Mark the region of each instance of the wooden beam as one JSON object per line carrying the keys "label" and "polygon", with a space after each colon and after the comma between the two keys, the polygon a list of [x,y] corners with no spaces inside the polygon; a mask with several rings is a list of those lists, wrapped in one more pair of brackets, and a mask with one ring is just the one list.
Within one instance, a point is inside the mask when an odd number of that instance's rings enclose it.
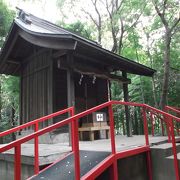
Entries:
{"label": "wooden beam", "polygon": [[82,74],[94,76],[104,79],[110,80],[112,81],[116,81],[120,82],[124,84],[128,84],[132,82],[130,81],[132,80],[124,78],[120,76],[112,75],[114,74],[105,73],[101,73],[93,72],[83,71],[76,68],[74,68],[74,71],[79,73]]}
{"label": "wooden beam", "polygon": [[65,69],[71,69],[75,72],[77,72],[81,74],[84,74],[98,77],[104,79],[115,81],[119,81],[118,82],[130,84],[131,82],[131,80],[127,78],[121,77],[123,76],[118,76],[114,74],[112,74],[107,70],[96,64],[88,64],[86,65],[83,61],[83,63],[75,61],[73,63],[69,63],[66,61],[62,60],[62,62],[60,59],[60,64],[61,64],[60,68]]}
{"label": "wooden beam", "polygon": [[[22,62],[23,64],[27,63],[33,59],[33,58],[37,58],[36,57],[49,51],[48,49],[44,49],[43,47],[43,49],[39,49],[39,47],[33,46],[33,51],[34,49],[33,53],[29,56],[25,58],[23,58]],[[35,54],[34,52],[35,50],[36,52]]]}
{"label": "wooden beam", "polygon": [[24,74],[23,77],[26,77],[36,73],[45,69],[49,68],[50,67],[49,63],[48,65],[45,65],[39,68],[35,69],[31,72]]}
{"label": "wooden beam", "polygon": [[[7,41],[8,42],[6,42],[3,50],[1,56],[0,68],[2,68],[3,64],[5,64],[6,61],[9,55],[10,54],[13,47],[16,42],[16,41],[18,37],[18,33],[15,33],[12,37],[12,39],[10,39],[10,36]],[[6,72],[5,71],[4,67],[3,69],[1,69],[2,72]]]}
{"label": "wooden beam", "polygon": [[67,50],[62,50],[58,51],[54,53],[53,53],[52,57],[56,59],[57,58],[58,58],[67,54]]}
{"label": "wooden beam", "polygon": [[[73,70],[70,66],[67,70],[67,92],[68,90],[67,95],[67,97],[68,107],[76,105],[75,104],[75,98],[74,85],[74,81]],[[68,52],[67,56],[67,60],[68,64],[73,64],[74,62],[74,60],[71,52]]]}
{"label": "wooden beam", "polygon": [[6,62],[11,64],[20,65],[20,62],[18,62],[14,60],[10,59],[12,60],[7,60]]}
{"label": "wooden beam", "polygon": [[[74,81],[73,70],[74,69],[71,68],[67,69],[67,101],[68,107],[74,106],[75,108],[75,92]],[[74,61],[73,56],[71,52],[68,52],[67,56],[67,60],[68,64],[73,64]],[[69,145],[72,145],[71,140],[71,136],[72,134],[71,129],[71,125],[69,125]]]}
{"label": "wooden beam", "polygon": [[80,58],[85,61],[95,62],[99,64],[107,66],[112,66],[110,64],[105,61],[101,61],[97,59],[90,57],[89,57],[85,55],[80,54],[76,52],[74,52],[73,55],[78,58]]}
{"label": "wooden beam", "polygon": [[74,71],[82,74],[90,75],[95,76],[100,78],[114,81],[118,81],[119,82],[128,84],[131,83],[131,80],[126,77],[127,78],[120,76],[118,76],[114,74],[111,74],[106,70],[95,67],[91,65],[87,66],[82,65],[79,63],[74,63],[73,68]]}

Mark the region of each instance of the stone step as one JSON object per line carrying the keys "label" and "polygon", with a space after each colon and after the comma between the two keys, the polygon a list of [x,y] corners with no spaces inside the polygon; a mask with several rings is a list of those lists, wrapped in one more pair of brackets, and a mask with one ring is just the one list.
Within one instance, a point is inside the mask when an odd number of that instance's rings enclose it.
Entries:
{"label": "stone step", "polygon": [[[165,143],[163,144],[155,145],[151,147],[151,153],[154,154],[158,155],[158,156],[163,158],[166,157],[171,156],[173,154],[172,149],[172,143]],[[180,151],[180,143],[176,143],[177,153],[179,153]]]}
{"label": "stone step", "polygon": [[[162,144],[154,146],[151,147],[151,152],[152,164],[153,176],[153,180],[167,180],[171,179],[172,180],[176,180],[175,176],[174,165],[173,156],[172,147],[172,143],[164,143],[166,144]],[[180,144],[178,143],[176,144],[179,161],[179,165],[180,163]]]}
{"label": "stone step", "polygon": [[[176,180],[175,173],[174,160],[174,156],[172,155],[167,157],[166,157],[164,161],[165,163],[165,168],[164,166],[165,170],[164,168],[165,173],[163,173],[167,176],[165,177],[164,175],[162,175],[164,180],[168,179],[169,178],[166,178],[167,177],[172,177],[170,178],[169,179],[174,180]],[[180,153],[177,153],[178,162],[179,166],[179,173],[180,171]]]}

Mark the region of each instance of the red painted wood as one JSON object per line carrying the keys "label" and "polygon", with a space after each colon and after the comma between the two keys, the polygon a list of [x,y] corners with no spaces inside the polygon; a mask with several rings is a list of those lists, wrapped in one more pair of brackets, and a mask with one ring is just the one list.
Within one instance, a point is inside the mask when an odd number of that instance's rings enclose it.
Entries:
{"label": "red painted wood", "polygon": [[[162,118],[162,122],[163,121],[171,127],[170,132],[169,132],[172,138],[173,151],[174,157],[174,163],[176,175],[177,179],[179,179],[179,173],[177,159],[176,143],[175,142],[174,127],[173,120],[180,123],[180,118],[174,116],[165,112],[152,107],[145,104],[140,104],[131,102],[109,101],[90,109],[78,114],[74,115],[74,111],[72,107],[65,110],[40,118],[36,120],[4,132],[0,133],[0,137],[30,126],[31,125],[35,125],[35,132],[31,134],[19,139],[12,142],[0,148],[0,153],[8,150],[15,147],[15,180],[20,180],[21,168],[21,144],[33,139],[35,139],[35,173],[39,172],[38,165],[39,167],[38,156],[39,156],[38,149],[38,136],[42,135],[55,129],[68,124],[71,124],[72,134],[72,150],[74,154],[75,162],[75,179],[78,180],[80,179],[80,170],[79,143],[78,126],[78,122],[79,118],[86,116],[91,113],[107,107],[109,108],[111,140],[112,153],[105,160],[100,163],[89,172],[81,178],[84,179],[94,179],[110,166],[111,168],[112,176],[114,180],[118,179],[117,168],[117,159],[123,158],[142,153],[147,152],[147,165],[149,177],[150,180],[152,179],[152,174],[149,143],[148,130],[148,126],[147,122],[146,111],[150,111],[155,114],[159,114],[168,118],[168,120]],[[142,107],[142,112],[144,125],[145,141],[145,145],[141,147],[119,152],[116,152],[115,144],[114,129],[114,124],[113,111],[112,106],[115,105],[122,105],[137,106]],[[72,117],[70,117],[62,121],[39,130],[38,123],[52,118],[59,115],[63,113],[67,113],[69,111]],[[169,125],[169,119],[171,120]]]}
{"label": "red painted wood", "polygon": [[80,163],[79,148],[79,137],[78,126],[78,122],[75,118],[74,124],[73,122],[74,131],[73,129],[74,133],[73,139],[74,145],[74,160],[75,174],[75,178],[76,180],[80,180]]}
{"label": "red painted wood", "polygon": [[150,151],[148,151],[146,152],[147,160],[147,167],[149,180],[152,180],[153,179],[152,174],[152,169],[151,156]]}
{"label": "red painted wood", "polygon": [[150,112],[151,125],[152,129],[152,136],[154,136],[154,120],[152,112]]}
{"label": "red painted wood", "polygon": [[[37,174],[39,173],[39,137],[37,137],[39,136],[35,137],[34,148],[34,155],[35,153],[34,162],[34,173]],[[37,121],[34,128],[35,133],[36,132],[39,130],[39,125]]]}
{"label": "red painted wood", "polygon": [[176,142],[174,132],[174,125],[173,120],[174,119],[170,118],[171,126],[170,125],[171,129],[172,141],[172,145],[174,160],[174,166],[175,170],[176,180],[180,180],[179,167],[177,156]]}
{"label": "red painted wood", "polygon": [[14,180],[21,180],[21,145],[19,144],[18,143],[15,147],[15,152],[14,157],[15,155],[14,160]]}
{"label": "red painted wood", "polygon": [[115,142],[115,138],[114,125],[114,121],[113,112],[112,105],[109,105],[108,109],[109,113],[110,128],[110,132],[111,144],[112,154],[115,154],[116,153]]}
{"label": "red painted wood", "polygon": [[148,130],[148,127],[146,113],[146,109],[144,106],[142,110],[143,120],[144,130],[145,138],[146,146],[150,145],[149,144]]}
{"label": "red painted wood", "polygon": [[24,124],[13,128],[2,132],[0,133],[0,137],[8,135],[14,132],[17,132],[18,131],[34,125],[38,122],[38,123],[41,122],[46,121],[52,118],[63,114],[68,112],[72,111],[72,108],[74,107],[70,107],[70,108],[65,109],[51,114],[37,119]]}
{"label": "red painted wood", "polygon": [[96,178],[97,177],[109,167],[111,166],[116,159],[115,155],[111,155],[113,154],[110,155],[101,162],[95,167],[92,169],[86,174],[82,177],[81,176],[81,180],[91,180]]}

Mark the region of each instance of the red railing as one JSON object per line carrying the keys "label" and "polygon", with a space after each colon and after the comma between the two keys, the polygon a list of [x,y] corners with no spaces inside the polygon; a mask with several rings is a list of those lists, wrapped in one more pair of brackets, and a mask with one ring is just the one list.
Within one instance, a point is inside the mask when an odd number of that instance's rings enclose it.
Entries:
{"label": "red railing", "polygon": [[[74,114],[74,108],[72,107],[69,108],[65,109],[51,114],[37,119],[24,124],[5,131],[0,133],[0,137],[6,136],[12,133],[17,133],[22,130],[25,129],[30,128],[28,127],[34,126],[34,132],[38,132],[39,128],[39,123],[41,123],[49,120],[53,118],[69,112],[72,117]],[[20,158],[21,154],[21,140],[23,141],[24,138],[23,138],[16,140],[0,148],[0,153],[1,153],[8,150],[12,148],[15,148],[15,154],[14,179],[16,180],[20,180],[21,170],[20,166],[21,162]],[[34,173],[37,174],[39,173],[39,142],[38,135],[31,139],[34,139]],[[28,142],[26,141],[24,141],[24,142]]]}
{"label": "red railing", "polygon": [[[179,107],[165,106],[164,111],[171,114],[172,113],[176,115],[174,116],[180,117],[180,108]],[[176,128],[177,135],[180,135],[180,131],[179,127],[176,127],[177,124],[175,124],[174,127],[175,130]],[[169,136],[169,140],[170,142],[170,138]]]}
{"label": "red railing", "polygon": [[[74,155],[74,159],[75,179],[78,180],[81,178],[82,180],[89,179],[94,179],[100,175],[104,170],[110,167],[111,173],[111,179],[116,180],[118,179],[117,161],[118,159],[146,152],[147,154],[147,166],[149,179],[152,180],[152,171],[151,166],[150,151],[148,131],[147,113],[152,112],[150,113],[158,114],[162,117],[162,121],[168,124],[170,128],[169,130],[172,140],[172,146],[174,158],[174,164],[176,176],[176,179],[179,180],[179,173],[177,155],[176,145],[174,131],[174,121],[180,122],[180,118],[174,116],[165,112],[152,107],[145,104],[141,104],[130,102],[110,101],[90,109],[78,114],[74,115],[74,111],[72,108],[70,111],[72,116],[64,120],[57,123],[44,128],[22,138],[8,144],[0,148],[0,153],[8,150],[15,147],[15,180],[20,180],[21,170],[21,145],[29,140],[38,138],[38,136],[42,135],[55,129],[63,126],[69,124],[71,125],[71,130],[72,152]],[[80,166],[79,145],[78,122],[79,119],[103,108],[108,108],[109,119],[110,129],[111,153],[111,154],[95,167],[90,171],[82,177],[80,177]],[[145,141],[145,145],[140,147],[124,151],[118,152],[116,150],[116,146],[114,132],[114,126],[113,105],[121,105],[136,106],[142,108],[142,113],[144,129]],[[35,156],[39,155],[36,151]],[[52,118],[50,114],[48,118]],[[37,168],[37,164],[35,164],[36,169]],[[166,121],[168,118],[168,122]]]}
{"label": "red railing", "polygon": [[[174,125],[174,122],[178,123],[180,122],[180,118],[177,117],[166,112],[162,111],[150,106],[146,105],[144,105],[147,109],[150,112],[154,114],[158,117],[159,117],[162,123],[161,122],[162,130],[163,128],[163,123],[165,123],[166,127],[166,129],[168,137],[168,142],[171,142],[172,144],[172,150],[174,158],[174,166],[175,170],[176,180],[179,180],[180,178],[179,170],[179,166],[177,157],[177,153],[176,142],[174,129],[175,131],[176,129]],[[164,135],[164,131],[163,129],[162,132]]]}
{"label": "red railing", "polygon": [[180,115],[180,108],[179,107],[165,106],[165,111],[168,112],[172,111],[173,112]]}
{"label": "red railing", "polygon": [[151,125],[152,136],[154,136],[155,132],[155,127],[156,123],[155,122],[155,118],[157,118],[160,122],[160,123],[162,134],[163,137],[165,135],[164,128],[164,121],[162,116],[155,112],[151,110],[149,110],[150,115],[150,119]]}

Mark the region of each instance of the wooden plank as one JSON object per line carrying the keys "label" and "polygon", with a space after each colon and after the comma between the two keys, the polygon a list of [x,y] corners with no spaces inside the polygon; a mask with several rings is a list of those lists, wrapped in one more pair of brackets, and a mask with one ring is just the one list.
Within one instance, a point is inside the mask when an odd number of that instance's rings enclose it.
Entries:
{"label": "wooden plank", "polygon": [[[68,107],[75,106],[75,96],[74,77],[73,71],[71,68],[67,70],[67,101]],[[74,59],[72,53],[70,52],[68,52],[67,57],[67,62],[71,64],[75,63],[74,62]],[[71,127],[70,125],[68,126],[69,132],[69,143],[71,146]]]}
{"label": "wooden plank", "polygon": [[[48,74],[49,74],[47,78],[49,78],[48,81],[47,87],[48,91],[47,103],[48,105],[48,110],[47,114],[53,113],[53,82],[54,84],[53,75],[53,64],[52,55],[52,51],[50,50],[47,57],[47,62],[49,65]],[[50,121],[49,120],[49,124],[52,124],[53,122],[52,118],[50,123]]]}
{"label": "wooden plank", "polygon": [[[3,51],[3,55],[2,53],[1,56],[2,59],[0,63],[0,68],[4,63],[5,65],[5,62],[13,48],[16,42],[18,37],[18,33],[16,33],[12,35],[8,38],[6,43],[5,44],[4,50],[5,48],[7,49],[6,53],[5,51]],[[4,70],[3,68],[2,73]],[[12,39],[9,38],[12,37]]]}
{"label": "wooden plank", "polygon": [[90,141],[94,141],[94,132],[93,131],[89,131]]}
{"label": "wooden plank", "polygon": [[[23,110],[22,105],[23,101],[22,90],[22,76],[20,76],[20,80],[19,87],[20,90],[19,95],[19,125],[23,124],[22,113]],[[21,73],[22,75],[22,71],[21,69]]]}
{"label": "wooden plank", "polygon": [[103,130],[107,130],[111,128],[108,126],[98,126],[96,127],[82,127],[77,130],[80,131],[92,131]]}
{"label": "wooden plank", "polygon": [[[34,51],[34,55],[32,59],[26,63],[23,64],[22,81],[22,98],[23,96],[22,105],[22,111],[21,118],[22,116],[24,122],[26,122],[34,119],[52,112],[52,107],[51,103],[52,95],[51,96],[52,91],[52,87],[51,82],[52,84],[52,78],[50,70],[50,62],[52,62],[50,58],[51,57],[50,52],[51,51],[44,51],[44,54],[40,53],[39,55],[37,48],[35,48]],[[45,66],[47,67],[45,68],[41,68]],[[37,52],[37,56],[35,55]],[[39,71],[34,71],[37,70]]]}
{"label": "wooden plank", "polygon": [[[68,100],[68,107],[76,105],[75,104],[75,99],[74,84],[74,80],[73,69],[69,68],[67,71],[67,96],[68,94],[67,98],[68,96],[67,102]],[[67,56],[68,65],[69,64],[73,64],[73,57],[71,53],[69,52]]]}
{"label": "wooden plank", "polygon": [[56,59],[57,58],[61,58],[59,57],[63,56],[67,54],[67,50],[58,50],[60,51],[56,51],[56,52],[52,54],[52,57]]}
{"label": "wooden plank", "polygon": [[33,60],[31,59],[37,58],[37,56],[41,56],[47,52],[49,51],[49,50],[42,48],[44,49],[38,49],[38,52],[36,49],[36,53],[33,53],[26,58],[22,61],[22,64],[27,64]]}
{"label": "wooden plank", "polygon": [[130,84],[131,82],[131,80],[122,76],[117,75],[113,74],[112,74],[106,69],[104,69],[104,67],[94,63],[89,63],[78,60],[77,60],[72,63],[68,63],[68,61],[60,61],[61,64],[61,68],[68,69],[73,69],[73,71],[78,73],[81,74],[92,76],[95,76],[100,78],[109,80],[118,81],[123,83],[127,83]]}
{"label": "wooden plank", "polygon": [[77,53],[78,52],[75,52],[73,53],[74,57],[79,59],[80,57],[83,61],[87,61],[97,63],[101,65],[101,66],[106,65],[107,66],[111,66],[109,65],[111,64],[106,61],[101,61],[97,59],[89,57],[89,56]]}
{"label": "wooden plank", "polygon": [[95,138],[94,139],[95,133],[96,132],[98,131],[99,133],[99,135],[101,130],[105,130],[106,138],[109,139],[110,137],[110,127],[108,126],[102,126],[100,127],[86,127],[80,128],[78,129],[80,138],[80,140],[83,140],[83,132],[88,132],[90,141],[93,141]]}

